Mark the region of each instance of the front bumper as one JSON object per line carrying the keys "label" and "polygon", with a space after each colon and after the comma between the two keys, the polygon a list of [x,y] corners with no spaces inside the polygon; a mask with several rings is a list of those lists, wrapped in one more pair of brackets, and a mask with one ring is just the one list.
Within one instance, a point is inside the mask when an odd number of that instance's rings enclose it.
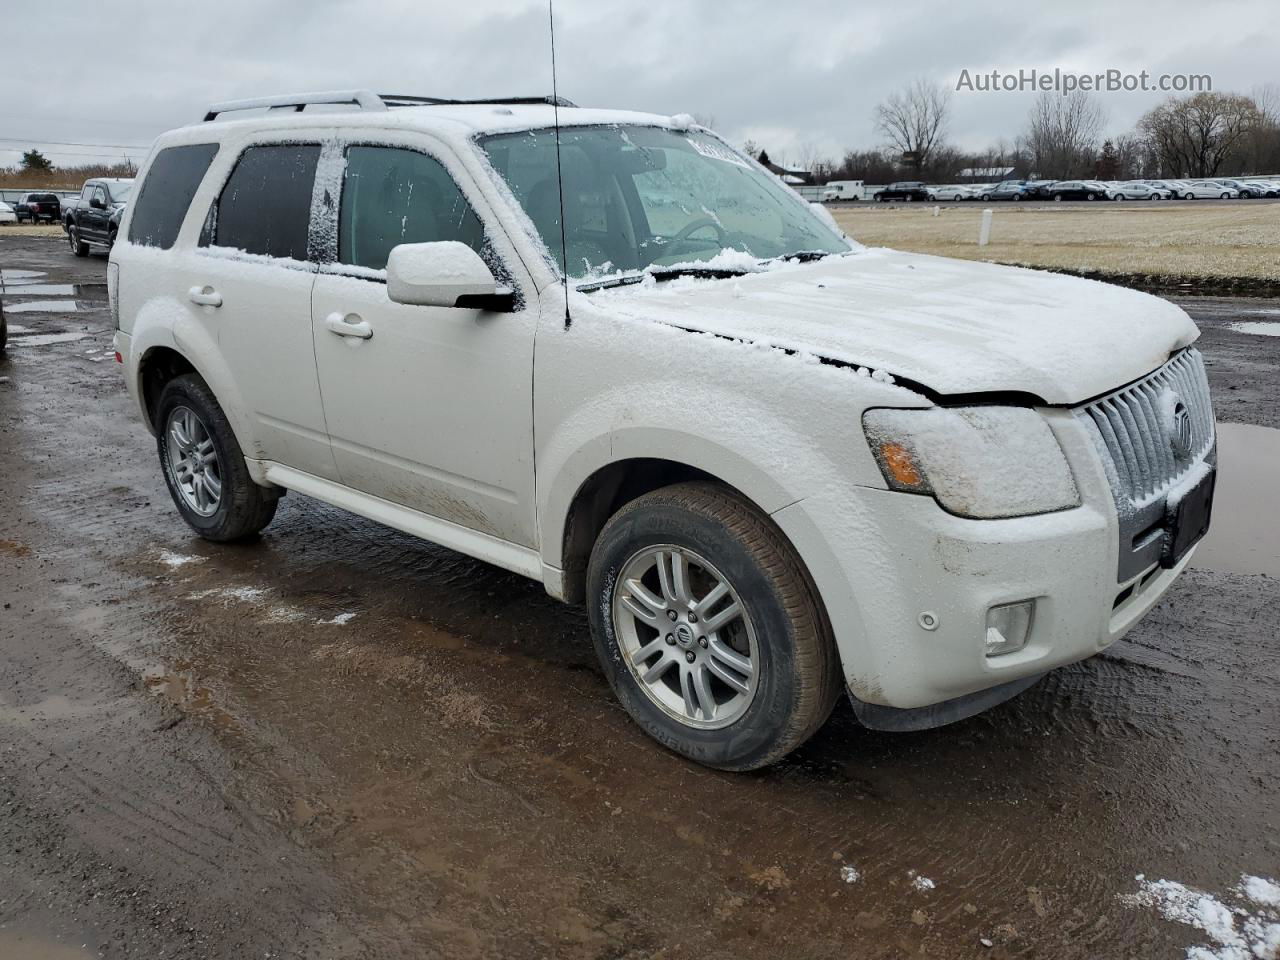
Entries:
{"label": "front bumper", "polygon": [[[1051,514],[998,520],[968,520],[943,511],[932,498],[867,488],[846,489],[844,499],[808,498],[773,514],[804,558],[825,603],[838,646],[849,691],[859,704],[915,711],[963,700],[974,709],[932,710],[933,723],[910,722],[905,729],[959,719],[1012,695],[1051,669],[1089,657],[1124,635],[1160,598],[1187,563],[1188,557],[1170,571],[1155,566],[1124,582],[1116,583],[1119,524],[1105,468],[1086,430],[1069,411],[1050,410],[1045,413],[1073,469],[1083,502],[1080,507]],[[989,607],[1033,599],[1037,605],[1027,644],[1016,652],[989,658],[985,653],[986,618]],[[973,695],[1003,687],[1005,696],[974,699]]]}

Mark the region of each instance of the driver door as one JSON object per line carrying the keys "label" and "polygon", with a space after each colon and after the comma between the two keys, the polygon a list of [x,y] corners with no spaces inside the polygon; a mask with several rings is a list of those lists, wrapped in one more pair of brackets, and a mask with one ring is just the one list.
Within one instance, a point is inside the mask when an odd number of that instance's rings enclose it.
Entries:
{"label": "driver door", "polygon": [[[316,280],[312,296],[313,341],[327,429],[342,483],[359,491],[512,543],[535,547],[532,388],[537,302],[530,279],[480,202],[466,195],[438,154],[415,146],[394,146],[383,143],[334,145],[341,155],[330,159],[341,166],[340,193],[333,216],[337,245]],[[461,240],[481,254],[502,283],[516,286],[518,307],[514,312],[399,304],[388,298],[385,269],[390,250],[399,243]]]}

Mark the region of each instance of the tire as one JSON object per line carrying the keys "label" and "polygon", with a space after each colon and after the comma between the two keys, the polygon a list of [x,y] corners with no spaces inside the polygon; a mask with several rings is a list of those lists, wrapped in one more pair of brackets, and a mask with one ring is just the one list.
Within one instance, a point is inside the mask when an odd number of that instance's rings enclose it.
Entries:
{"label": "tire", "polygon": [[880,194],[875,194],[872,199],[876,202],[883,202],[883,198]]}
{"label": "tire", "polygon": [[1056,202],[1062,202],[1064,198],[1062,193],[1055,193],[1053,196],[1053,200]]}
{"label": "tire", "polygon": [[1220,199],[1226,200],[1231,198],[1231,194],[1224,192],[1220,195]]}
{"label": "tire", "polygon": [[77,225],[73,223],[68,226],[68,241],[74,256],[81,258],[87,257],[89,252],[89,244],[80,240],[79,231]]}
{"label": "tire", "polygon": [[1127,198],[1121,194],[1116,194],[1112,199],[1117,202],[1123,201]]}
{"label": "tire", "polygon": [[[714,483],[696,482],[666,487],[632,501],[607,522],[593,549],[588,568],[589,615],[594,643],[606,676],[624,708],[649,735],[677,753],[708,766],[733,772],[755,769],[777,761],[808,739],[828,718],[842,686],[836,649],[817,592],[793,547],[768,517],[739,495]],[[726,585],[726,594],[703,610],[700,624],[693,598],[705,600],[716,581]],[[672,557],[683,557],[687,590],[678,588]],[[699,675],[713,706],[708,711],[690,679]],[[751,671],[727,670],[723,657],[731,653]],[[736,605],[742,613],[710,630],[706,628]],[[640,676],[666,662],[666,669],[646,684]],[[649,598],[641,603],[639,590],[627,588],[640,577]],[[738,689],[722,681],[723,673],[738,678]],[[657,571],[660,566],[668,570],[666,590]],[[653,617],[651,625],[631,610]]]}
{"label": "tire", "polygon": [[[157,448],[165,480],[179,513],[198,535],[214,542],[231,542],[252,537],[268,525],[275,514],[278,498],[275,492],[258,486],[249,475],[241,448],[224,413],[206,384],[197,374],[185,374],[170,381],[164,388],[157,403],[154,421],[157,426]],[[203,479],[204,499],[194,492],[196,480],[192,477],[193,491],[186,491],[178,475],[193,476],[188,468],[198,453],[203,455],[205,474]],[[212,471],[218,483],[216,503],[208,503],[211,492],[208,475]],[[179,440],[174,427],[184,424],[185,443]],[[174,457],[185,450],[189,454],[176,463]],[[193,417],[198,429],[193,429],[188,416]]]}

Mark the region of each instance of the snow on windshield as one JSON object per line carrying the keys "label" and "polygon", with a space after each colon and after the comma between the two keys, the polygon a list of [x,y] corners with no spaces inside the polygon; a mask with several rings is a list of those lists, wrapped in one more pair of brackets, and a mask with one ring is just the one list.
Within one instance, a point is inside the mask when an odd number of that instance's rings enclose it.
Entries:
{"label": "snow on windshield", "polygon": [[[552,257],[570,277],[589,280],[723,259],[727,251],[756,261],[798,254],[848,253],[850,244],[795,193],[762,168],[707,132],[632,125],[561,128],[559,167],[563,185],[563,199],[557,181],[556,136],[554,130],[526,131],[488,136],[478,141],[529,217]],[[562,201],[564,226],[562,251],[561,211]]]}

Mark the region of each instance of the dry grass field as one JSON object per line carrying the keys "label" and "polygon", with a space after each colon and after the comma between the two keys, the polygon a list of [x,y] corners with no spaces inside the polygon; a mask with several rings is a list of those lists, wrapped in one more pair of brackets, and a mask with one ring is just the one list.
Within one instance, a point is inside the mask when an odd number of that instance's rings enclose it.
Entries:
{"label": "dry grass field", "polygon": [[988,205],[995,211],[990,244],[982,248],[977,243],[983,206],[979,204],[941,204],[937,217],[931,204],[839,208],[832,211],[843,229],[862,243],[933,254],[1104,275],[1142,276],[1173,281],[1280,281],[1280,205],[1267,203],[1153,206],[1115,203],[1102,206],[1054,206]]}
{"label": "dry grass field", "polygon": [[59,224],[42,224],[36,225],[28,223],[18,224],[9,223],[0,225],[0,240],[6,237],[23,237],[42,236],[60,237],[65,234]]}

